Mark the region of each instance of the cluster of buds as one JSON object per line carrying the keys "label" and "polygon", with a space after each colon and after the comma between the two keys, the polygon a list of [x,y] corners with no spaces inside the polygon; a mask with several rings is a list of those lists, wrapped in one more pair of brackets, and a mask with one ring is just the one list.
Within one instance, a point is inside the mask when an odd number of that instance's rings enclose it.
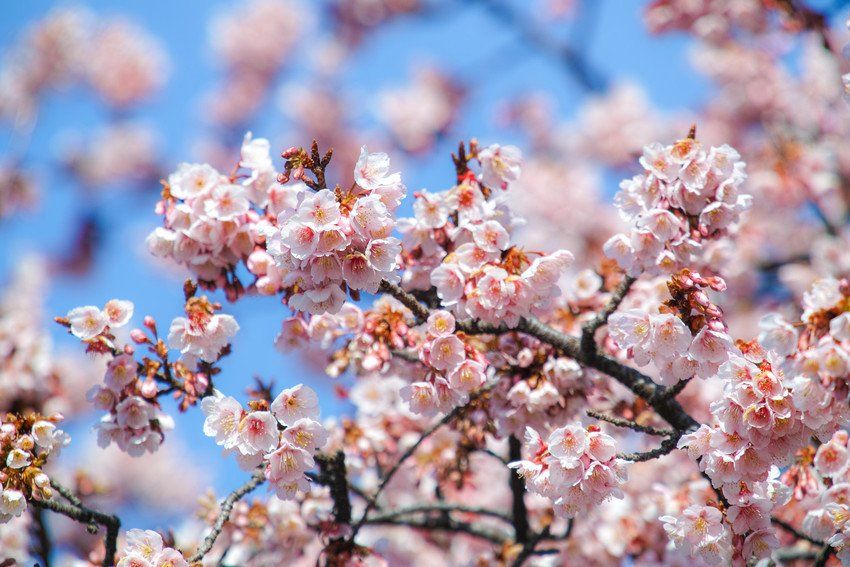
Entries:
{"label": "cluster of buds", "polygon": [[415,382],[402,388],[401,395],[409,404],[411,411],[419,414],[430,415],[449,410],[468,400],[468,395],[483,385],[486,379],[486,361],[482,354],[455,332],[455,320],[453,315],[447,311],[439,310],[434,312],[428,317],[425,341],[419,349],[419,358],[429,370],[424,380]]}
{"label": "cluster of buds", "polygon": [[706,241],[717,240],[730,233],[739,221],[740,214],[751,206],[751,196],[739,193],[739,188],[745,178],[744,164],[735,150],[726,145],[707,151],[694,139],[693,135],[668,146],[655,143],[645,147],[640,162],[645,172],[622,182],[615,201],[623,218],[632,225],[630,234],[616,234],[604,244],[605,254],[617,262],[629,275],[636,276],[644,272],[654,275],[671,274],[685,267],[702,264],[700,252]]}
{"label": "cluster of buds", "polygon": [[253,470],[263,464],[266,478],[279,498],[292,499],[300,492],[310,490],[305,473],[315,466],[314,455],[327,441],[327,431],[318,421],[319,415],[318,397],[311,388],[301,385],[283,391],[269,404],[267,400],[254,400],[249,403],[249,412],[235,398],[216,392],[202,401],[201,408],[206,417],[204,425],[204,433],[213,438],[227,452],[235,452],[238,463],[245,470]]}
{"label": "cluster of buds", "polygon": [[55,456],[70,440],[66,433],[55,426],[62,420],[62,415],[43,416],[35,413],[24,416],[10,413],[0,420],[0,524],[8,522],[14,517],[20,516],[26,509],[28,500],[48,500],[52,494],[49,477],[42,470],[51,455]]}
{"label": "cluster of buds", "polygon": [[621,487],[627,478],[623,461],[617,457],[614,439],[594,425],[585,428],[578,423],[555,429],[545,441],[535,430],[527,428],[525,442],[533,455],[530,459],[510,463],[509,467],[516,470],[526,480],[528,490],[553,500],[555,514],[564,518],[572,518],[612,497],[623,498]]}

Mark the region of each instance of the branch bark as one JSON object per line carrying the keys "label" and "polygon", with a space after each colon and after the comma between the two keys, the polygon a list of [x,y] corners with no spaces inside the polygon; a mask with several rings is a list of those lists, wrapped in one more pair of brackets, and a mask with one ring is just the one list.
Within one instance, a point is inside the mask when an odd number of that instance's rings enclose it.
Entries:
{"label": "branch bark", "polygon": [[117,551],[117,540],[121,524],[120,520],[117,516],[104,513],[87,507],[69,490],[54,480],[51,480],[51,486],[69,502],[67,503],[55,500],[31,501],[33,506],[66,516],[78,522],[91,526],[101,525],[106,529],[105,540],[105,554],[102,567],[111,567],[114,563],[115,555]]}

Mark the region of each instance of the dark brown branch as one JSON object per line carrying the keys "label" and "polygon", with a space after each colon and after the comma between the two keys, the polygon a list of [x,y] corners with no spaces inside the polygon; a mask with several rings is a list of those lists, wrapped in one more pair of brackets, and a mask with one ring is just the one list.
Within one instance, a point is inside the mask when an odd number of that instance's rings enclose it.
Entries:
{"label": "dark brown branch", "polygon": [[618,286],[614,289],[608,302],[594,317],[583,326],[582,333],[582,348],[586,349],[595,348],[594,337],[597,330],[608,322],[609,318],[617,309],[628,293],[636,278],[627,275]]}
{"label": "dark brown branch", "polygon": [[379,291],[384,293],[388,293],[397,299],[412,312],[418,323],[423,323],[428,317],[431,312],[412,295],[404,290],[398,285],[391,283],[386,280],[382,280],[380,284]]}
{"label": "dark brown branch", "polygon": [[651,460],[666,455],[675,450],[680,436],[678,434],[665,439],[658,448],[644,452],[636,453],[621,453],[617,455],[618,458],[633,462],[641,462]]}
{"label": "dark brown branch", "polygon": [[496,531],[492,531],[474,523],[460,522],[443,516],[439,517],[419,519],[405,519],[389,518],[382,515],[377,515],[365,520],[364,524],[371,525],[387,525],[421,529],[464,533],[501,545],[508,543],[512,540],[508,535]]}
{"label": "dark brown branch", "polygon": [[829,545],[824,545],[820,552],[815,558],[813,565],[813,567],[824,567],[834,552],[834,548]]}
{"label": "dark brown branch", "polygon": [[[683,432],[696,429],[699,425],[672,396],[667,396],[667,389],[657,384],[639,370],[623,364],[600,352],[593,342],[581,341],[577,338],[561,332],[533,318],[522,318],[516,328],[509,328],[503,325],[495,326],[473,320],[459,321],[455,325],[458,330],[467,334],[499,334],[516,331],[526,333],[555,348],[584,365],[609,375],[650,404],[661,417],[677,430]],[[380,288],[383,292],[391,294],[417,314],[417,318],[424,321],[430,315],[430,310],[398,286],[383,281]]]}
{"label": "dark brown branch", "polygon": [[550,533],[550,526],[546,526],[546,527],[527,541],[523,546],[519,554],[512,563],[512,567],[521,567],[528,558],[529,558],[534,554],[536,546],[540,543],[540,541],[549,537]]}
{"label": "dark brown branch", "polygon": [[771,523],[800,539],[818,546],[824,546],[826,542],[813,538],[802,532],[790,524],[776,517],[771,517]]}
{"label": "dark brown branch", "polygon": [[332,456],[321,454],[316,455],[316,461],[319,466],[320,473],[319,478],[320,483],[329,487],[331,497],[334,503],[333,513],[337,522],[343,524],[350,524],[352,511],[349,495],[349,487],[344,452],[338,451]]}
{"label": "dark brown branch", "polygon": [[199,562],[210,551],[221,533],[232,512],[233,508],[238,501],[255,489],[265,480],[264,471],[261,470],[256,472],[247,482],[229,494],[223,501],[220,506],[220,512],[211,530],[197,550],[189,559],[190,563]]}
{"label": "dark brown branch", "polygon": [[451,513],[455,512],[481,515],[500,519],[510,524],[513,522],[511,517],[499,511],[487,508],[451,503],[438,503],[432,503],[412,506],[389,511],[382,513],[380,517],[384,519],[394,519],[415,514],[435,512],[446,513]]}
{"label": "dark brown branch", "polygon": [[[529,530],[528,511],[524,499],[525,491],[526,493],[525,481],[521,476],[512,470],[509,475],[509,484],[512,495],[512,523],[514,527],[516,542],[526,544],[529,540]],[[513,462],[522,460],[521,448],[522,448],[521,442],[513,434],[509,438],[509,461]]]}
{"label": "dark brown branch", "polygon": [[619,427],[627,428],[650,435],[668,437],[676,434],[674,430],[658,428],[650,426],[641,425],[633,421],[609,415],[593,410],[586,410],[588,416],[610,423]]}
{"label": "dark brown branch", "polygon": [[[121,524],[120,519],[116,516],[103,513],[87,507],[66,488],[61,486],[58,482],[51,480],[51,486],[72,503],[67,503],[54,500],[30,501],[35,507],[45,509],[68,517],[80,523],[92,526],[101,525],[106,529],[105,540],[105,555],[102,563],[104,567],[111,567],[114,563],[115,556],[117,549],[117,540]],[[71,495],[70,499],[67,495]]]}

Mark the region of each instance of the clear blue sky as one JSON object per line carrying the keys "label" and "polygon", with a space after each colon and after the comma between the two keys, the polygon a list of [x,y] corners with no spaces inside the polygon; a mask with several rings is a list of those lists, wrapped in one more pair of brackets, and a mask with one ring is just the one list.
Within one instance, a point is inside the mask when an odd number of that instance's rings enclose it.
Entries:
{"label": "clear blue sky", "polygon": [[[65,250],[79,219],[93,209],[108,235],[99,250],[91,273],[80,277],[61,277],[52,283],[44,322],[82,303],[100,305],[112,297],[132,299],[136,305],[136,325],[142,314],[152,314],[164,328],[183,308],[180,281],[164,276],[143,259],[142,239],[160,221],[152,210],[160,187],[152,186],[144,193],[117,192],[84,195],[54,167],[57,134],[69,130],[88,131],[107,120],[106,112],[82,92],[53,94],[45,100],[25,163],[38,171],[43,193],[40,209],[0,222],[0,281],[5,282],[13,266],[28,250],[54,254]],[[513,33],[473,2],[460,5],[452,16],[406,17],[381,29],[357,51],[343,77],[343,85],[363,125],[371,126],[370,110],[377,104],[370,94],[382,88],[407,82],[412,61],[428,60],[459,75],[472,88],[462,119],[448,140],[477,136],[482,141],[522,142],[515,132],[503,132],[493,123],[494,106],[512,95],[533,89],[548,92],[558,103],[561,117],[570,118],[585,94],[557,63],[518,41]],[[200,113],[200,96],[220,75],[207,49],[207,23],[211,14],[229,3],[200,0],[125,2],[101,0],[78,3],[104,15],[128,15],[163,42],[171,58],[170,80],[158,97],[132,114],[154,125],[163,139],[162,155],[168,168],[192,157],[192,145],[207,131]],[[697,105],[707,97],[707,83],[690,70],[687,55],[692,44],[680,34],[654,38],[647,36],[640,18],[643,2],[600,0],[594,32],[581,34],[589,61],[614,81],[628,79],[644,86],[654,104],[666,112]],[[325,414],[347,410],[334,398],[328,379],[311,375],[292,357],[286,358],[274,350],[271,341],[287,311],[274,299],[251,298],[224,308],[236,316],[242,327],[234,342],[234,354],[225,361],[218,387],[239,397],[252,376],[274,377],[281,387],[305,381],[322,393]],[[177,433],[189,442],[193,456],[213,468],[216,489],[220,492],[239,484],[244,476],[233,464],[219,459],[219,448],[202,435],[199,410],[178,417]],[[446,141],[430,158],[405,160],[403,176],[410,190],[422,187],[444,188],[450,177],[448,154],[456,142]],[[4,52],[24,27],[62,2],[10,2],[0,23],[0,47]],[[271,106],[250,125],[256,136],[275,136],[286,123],[279,111]],[[167,520],[153,511],[137,511],[129,520],[139,527],[161,526]],[[72,430],[78,438],[86,433],[98,415],[93,414]],[[74,348],[75,343],[57,328],[53,330],[59,347]],[[10,133],[0,129],[0,153],[8,151]],[[304,71],[297,69],[280,77],[282,85]],[[570,37],[568,22],[551,31]],[[317,33],[327,33],[320,13]],[[511,54],[493,64],[493,53]],[[287,145],[303,144],[303,140],[290,140]],[[491,61],[486,69],[477,63]]]}

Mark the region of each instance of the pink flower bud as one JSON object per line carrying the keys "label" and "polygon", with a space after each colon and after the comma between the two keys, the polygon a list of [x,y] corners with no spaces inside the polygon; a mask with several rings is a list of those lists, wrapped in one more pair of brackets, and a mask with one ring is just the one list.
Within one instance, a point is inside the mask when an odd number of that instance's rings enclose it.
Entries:
{"label": "pink flower bud", "polygon": [[149,339],[141,329],[134,329],[130,331],[130,336],[133,341],[138,344],[144,344],[150,342]]}

